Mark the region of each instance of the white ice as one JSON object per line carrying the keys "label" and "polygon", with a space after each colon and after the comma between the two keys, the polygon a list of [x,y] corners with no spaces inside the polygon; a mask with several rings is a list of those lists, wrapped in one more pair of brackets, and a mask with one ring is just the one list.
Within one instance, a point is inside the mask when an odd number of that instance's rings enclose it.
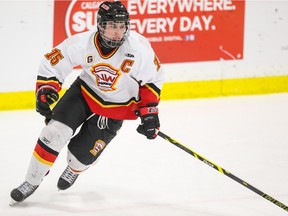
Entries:
{"label": "white ice", "polygon": [[[66,216],[70,215],[99,216],[145,216],[149,215],[164,216],[286,216],[287,212],[235,181],[224,175],[187,153],[161,138],[150,141],[135,131],[138,121],[127,121],[117,137],[110,143],[97,164],[89,169],[80,176],[73,187],[66,191],[59,192],[56,186],[58,178],[66,166],[66,146],[61,152],[56,162],[36,192],[24,202],[12,207],[9,206],[11,190],[23,181],[37,138],[44,124],[42,117],[33,110],[11,111],[0,112],[1,149],[0,154],[0,215],[5,216]],[[162,101],[160,107],[161,130],[168,135],[202,156],[279,201],[288,204],[288,94],[271,94],[273,95],[229,97],[180,101]]]}

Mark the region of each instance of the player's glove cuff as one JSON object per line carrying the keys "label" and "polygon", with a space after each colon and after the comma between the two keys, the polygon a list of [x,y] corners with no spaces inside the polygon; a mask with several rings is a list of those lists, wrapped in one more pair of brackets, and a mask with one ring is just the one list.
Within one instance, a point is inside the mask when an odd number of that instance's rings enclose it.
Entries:
{"label": "player's glove cuff", "polygon": [[141,134],[145,135],[148,139],[154,139],[157,137],[157,133],[160,127],[160,124],[158,114],[158,108],[154,106],[150,106],[146,107],[142,107],[138,110],[136,111],[136,115],[138,115],[141,119],[141,124],[138,126],[137,131],[138,132]]}

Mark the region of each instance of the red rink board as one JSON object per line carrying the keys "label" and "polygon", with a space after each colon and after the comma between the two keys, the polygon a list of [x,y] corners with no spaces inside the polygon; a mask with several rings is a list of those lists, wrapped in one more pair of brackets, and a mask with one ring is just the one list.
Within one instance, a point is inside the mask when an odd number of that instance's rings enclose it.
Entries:
{"label": "red rink board", "polygon": [[[123,2],[130,14],[131,22],[131,29],[135,30],[148,38],[162,63],[192,62],[203,61],[218,61],[222,59],[229,60],[243,60],[244,26],[245,0],[140,0],[127,0]],[[96,19],[97,11],[99,4],[104,1],[80,0],[73,0],[59,1],[55,0],[54,5],[54,21],[53,46],[58,44],[70,35],[93,29],[97,30]]]}

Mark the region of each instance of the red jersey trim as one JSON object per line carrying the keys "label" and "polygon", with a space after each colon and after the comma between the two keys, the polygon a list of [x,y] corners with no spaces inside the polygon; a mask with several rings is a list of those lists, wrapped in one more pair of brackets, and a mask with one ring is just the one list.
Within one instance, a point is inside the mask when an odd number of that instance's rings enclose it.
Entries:
{"label": "red jersey trim", "polygon": [[154,88],[148,84],[143,85],[152,92],[155,96],[157,100],[160,100],[160,94],[159,90],[154,89],[155,87]]}
{"label": "red jersey trim", "polygon": [[140,107],[147,106],[153,104],[154,106],[158,104],[160,100],[160,90],[154,85],[149,84],[145,84],[145,85],[140,87],[139,92],[141,100],[140,104],[139,105]]}
{"label": "red jersey trim", "polygon": [[101,101],[95,96],[90,93],[82,84],[81,86],[81,92],[92,112],[110,118],[121,120],[133,120],[138,118],[135,114],[135,110],[139,109],[138,108],[138,102],[134,99],[129,100],[127,103],[115,104],[117,103],[112,103]]}

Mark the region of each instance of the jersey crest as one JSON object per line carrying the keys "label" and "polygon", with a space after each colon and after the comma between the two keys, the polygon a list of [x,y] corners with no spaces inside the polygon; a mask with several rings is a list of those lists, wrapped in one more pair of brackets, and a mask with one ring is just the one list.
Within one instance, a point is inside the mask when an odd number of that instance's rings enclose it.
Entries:
{"label": "jersey crest", "polygon": [[115,86],[121,74],[119,69],[117,69],[108,64],[105,64],[101,63],[93,66],[92,65],[91,71],[94,75],[96,78],[96,83],[100,90],[101,89],[103,91],[112,91],[116,90]]}
{"label": "jersey crest", "polygon": [[94,145],[94,146],[90,151],[90,153],[94,155],[95,156],[101,151],[105,148],[106,144],[103,140],[97,140]]}

